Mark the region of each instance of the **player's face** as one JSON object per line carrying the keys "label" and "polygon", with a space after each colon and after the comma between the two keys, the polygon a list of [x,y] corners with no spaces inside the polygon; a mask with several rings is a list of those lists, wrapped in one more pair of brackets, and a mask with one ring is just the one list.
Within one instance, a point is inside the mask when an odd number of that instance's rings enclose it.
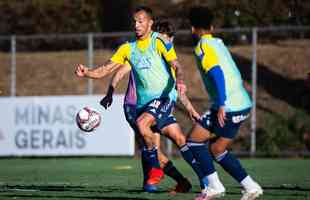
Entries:
{"label": "player's face", "polygon": [[135,32],[137,38],[143,39],[147,37],[150,34],[152,25],[153,24],[153,20],[143,11],[140,11],[134,14]]}

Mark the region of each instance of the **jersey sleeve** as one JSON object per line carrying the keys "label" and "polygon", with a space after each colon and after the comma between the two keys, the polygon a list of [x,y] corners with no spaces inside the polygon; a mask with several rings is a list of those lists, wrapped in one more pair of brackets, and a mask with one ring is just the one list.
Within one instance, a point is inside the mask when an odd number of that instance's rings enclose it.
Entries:
{"label": "jersey sleeve", "polygon": [[118,49],[113,55],[110,60],[113,62],[120,64],[126,64],[126,62],[128,63],[130,51],[130,47],[129,43],[124,43],[126,44],[121,45]]}
{"label": "jersey sleeve", "polygon": [[157,38],[156,41],[156,46],[157,50],[166,60],[166,61],[170,62],[168,61],[176,60],[177,58],[175,50],[172,43],[170,42],[164,41],[163,39]]}
{"label": "jersey sleeve", "polygon": [[206,73],[211,69],[216,66],[217,66],[221,65],[219,63],[218,57],[216,53],[214,48],[211,46],[207,44],[203,44],[199,47],[202,49],[202,67],[203,69]]}

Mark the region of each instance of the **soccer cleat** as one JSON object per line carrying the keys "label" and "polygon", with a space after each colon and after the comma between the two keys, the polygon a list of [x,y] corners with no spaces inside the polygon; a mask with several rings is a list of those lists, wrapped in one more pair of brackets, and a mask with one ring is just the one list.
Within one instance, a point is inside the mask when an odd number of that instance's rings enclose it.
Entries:
{"label": "soccer cleat", "polygon": [[157,187],[154,185],[145,184],[144,186],[143,184],[143,190],[146,192],[153,193],[157,191]]}
{"label": "soccer cleat", "polygon": [[146,183],[146,185],[156,185],[160,183],[160,182],[164,177],[164,173],[162,169],[158,168],[152,168],[149,173],[148,175],[149,177]]}
{"label": "soccer cleat", "polygon": [[192,187],[191,183],[187,180],[189,179],[184,178],[182,181],[178,182],[176,186],[170,191],[171,194],[176,193],[186,193],[190,191]]}
{"label": "soccer cleat", "polygon": [[257,183],[256,187],[248,190],[242,191],[243,195],[242,194],[241,200],[253,200],[257,198],[263,194],[263,190]]}
{"label": "soccer cleat", "polygon": [[218,190],[216,190],[210,187],[207,188],[202,190],[202,192],[195,197],[195,200],[210,200],[222,197],[225,195],[225,192]]}

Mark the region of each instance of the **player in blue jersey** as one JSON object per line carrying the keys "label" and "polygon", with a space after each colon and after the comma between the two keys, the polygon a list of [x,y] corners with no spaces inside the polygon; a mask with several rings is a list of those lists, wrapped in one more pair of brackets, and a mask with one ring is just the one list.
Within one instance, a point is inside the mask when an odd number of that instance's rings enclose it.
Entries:
{"label": "player in blue jersey", "polygon": [[[212,181],[213,177],[217,175],[214,166],[209,164],[212,156],[218,164],[243,186],[244,192],[241,200],[246,200],[255,199],[263,193],[262,189],[247,173],[237,158],[232,155],[227,149],[235,137],[243,121],[248,118],[252,104],[249,96],[243,85],[243,82],[240,73],[227,48],[221,39],[212,36],[212,32],[213,28],[212,24],[213,16],[210,10],[206,7],[195,7],[190,10],[189,19],[191,24],[192,32],[199,40],[194,50],[197,65],[203,81],[206,90],[212,103],[211,108],[202,117],[199,121],[192,129],[188,139],[188,145],[197,160],[207,172],[209,183],[209,187],[203,190],[201,194],[197,196],[196,200],[203,200],[210,199],[221,196],[226,190]],[[213,155],[210,155],[205,144],[212,136],[213,132],[217,137],[215,141],[208,147]]]}
{"label": "player in blue jersey", "polygon": [[[154,133],[151,127],[155,126],[164,135],[170,138],[179,148],[183,157],[196,173],[203,188],[205,173],[200,167],[199,163],[196,162],[192,153],[186,143],[186,139],[172,114],[177,93],[180,95],[180,99],[192,116],[196,116],[197,114],[184,94],[187,90],[183,80],[183,73],[182,68],[177,59],[173,46],[166,46],[159,37],[158,33],[152,31],[153,19],[151,9],[144,7],[140,7],[134,11],[133,17],[136,38],[129,42],[122,44],[107,64],[90,69],[81,64],[76,67],[76,73],[78,77],[100,78],[109,74],[129,62],[136,89],[136,105],[137,117],[136,122],[139,132],[142,137],[147,148],[142,152],[151,168],[146,184],[152,186],[159,184],[164,174],[163,174],[158,160],[157,147],[153,140]],[[171,73],[170,67],[174,68],[176,72],[176,79],[174,79]]]}
{"label": "player in blue jersey", "polygon": [[[164,173],[176,181],[177,185],[171,191],[171,193],[178,192],[188,192],[192,187],[190,183],[181,173],[174,165],[172,161],[168,159],[160,149],[160,134],[156,132],[153,137],[154,142],[158,148],[158,158],[160,163],[160,167],[163,169]],[[145,145],[139,136],[138,129],[135,122],[136,118],[136,91],[135,85],[133,79],[133,74],[130,74],[129,79],[128,85],[126,93],[124,100],[124,111],[126,119],[136,134],[138,142],[140,149],[144,149]],[[131,69],[128,62],[128,64],[121,67],[114,75],[110,83],[109,88],[104,98],[99,102],[103,107],[107,109],[111,105],[113,101],[113,96],[114,90],[121,79],[128,73],[130,73]],[[175,32],[173,25],[167,20],[160,19],[155,22],[153,30],[162,34],[159,36],[166,46],[172,46],[172,43]],[[150,167],[147,163],[142,151],[141,159],[144,178],[143,185],[144,190],[151,192],[158,190],[154,187],[149,187],[145,184],[149,174]],[[173,74],[175,72],[171,69]]]}

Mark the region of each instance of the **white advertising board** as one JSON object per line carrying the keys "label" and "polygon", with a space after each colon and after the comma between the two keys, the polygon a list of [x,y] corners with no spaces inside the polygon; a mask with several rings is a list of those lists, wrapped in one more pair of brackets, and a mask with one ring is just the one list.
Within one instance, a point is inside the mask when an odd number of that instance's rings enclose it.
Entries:
{"label": "white advertising board", "polygon": [[[126,121],[123,112],[123,95],[115,96],[111,107],[106,110],[98,104],[102,96],[55,96],[33,97],[0,97],[0,156],[74,156],[97,155],[134,155],[134,135]],[[75,118],[77,111],[85,106],[92,107],[101,113],[102,119],[100,126],[93,132],[86,134],[79,130],[75,122]]]}

